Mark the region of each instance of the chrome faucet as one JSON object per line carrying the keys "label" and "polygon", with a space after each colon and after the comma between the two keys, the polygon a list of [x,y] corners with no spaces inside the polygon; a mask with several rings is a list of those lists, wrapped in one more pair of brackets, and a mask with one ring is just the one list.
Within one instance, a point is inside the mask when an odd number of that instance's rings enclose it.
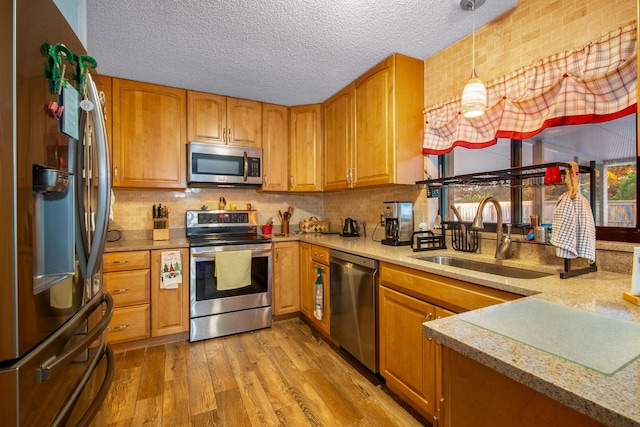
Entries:
{"label": "chrome faucet", "polygon": [[502,228],[503,224],[502,213],[500,204],[494,197],[488,196],[481,201],[472,224],[471,229],[476,230],[484,229],[483,218],[483,211],[487,202],[492,202],[497,212],[497,238],[495,258],[500,260],[507,259],[508,251],[512,241],[510,234],[511,228],[510,224],[507,225],[507,235],[504,237]]}

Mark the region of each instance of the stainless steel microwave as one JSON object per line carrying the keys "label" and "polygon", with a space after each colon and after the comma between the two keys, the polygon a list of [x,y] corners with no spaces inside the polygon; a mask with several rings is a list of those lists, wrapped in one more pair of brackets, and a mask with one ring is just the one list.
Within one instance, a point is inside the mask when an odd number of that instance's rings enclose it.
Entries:
{"label": "stainless steel microwave", "polygon": [[242,186],[258,186],[262,185],[262,149],[258,148],[233,146],[196,142],[189,142],[188,147],[188,184],[195,185]]}

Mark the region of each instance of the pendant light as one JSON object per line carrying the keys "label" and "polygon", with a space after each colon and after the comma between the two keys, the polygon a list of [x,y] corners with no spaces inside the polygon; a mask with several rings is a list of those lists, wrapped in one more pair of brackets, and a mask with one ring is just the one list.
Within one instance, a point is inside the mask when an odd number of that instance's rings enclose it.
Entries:
{"label": "pendant light", "polygon": [[483,83],[477,76],[475,70],[475,9],[483,5],[486,0],[461,0],[459,4],[461,9],[466,11],[471,10],[473,18],[472,47],[472,70],[471,77],[464,87],[462,95],[461,106],[462,114],[467,118],[473,118],[481,116],[485,111],[487,104],[487,96],[486,89]]}

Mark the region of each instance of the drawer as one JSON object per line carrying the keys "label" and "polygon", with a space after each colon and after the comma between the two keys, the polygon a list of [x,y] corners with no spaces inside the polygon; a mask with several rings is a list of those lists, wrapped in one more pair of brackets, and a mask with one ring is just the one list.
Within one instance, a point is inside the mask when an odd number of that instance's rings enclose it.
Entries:
{"label": "drawer", "polygon": [[380,262],[380,284],[422,300],[448,309],[456,313],[472,310],[520,298],[523,296],[508,292],[437,275],[397,265]]}
{"label": "drawer", "polygon": [[311,257],[313,261],[327,265],[329,265],[330,257],[330,249],[325,247],[313,245],[311,247]]}
{"label": "drawer", "polygon": [[105,253],[103,257],[103,272],[108,272],[141,269],[149,268],[150,264],[150,256],[149,251],[128,251],[126,252],[115,252]]}
{"label": "drawer", "polygon": [[116,307],[120,307],[129,305],[150,303],[150,269],[143,270],[137,270],[118,272],[112,272],[103,274],[106,285],[106,292],[110,293],[113,298]]}
{"label": "drawer", "polygon": [[150,308],[149,304],[140,305],[120,308],[116,308],[108,328],[108,340],[111,344],[115,343],[147,338],[150,337]]}

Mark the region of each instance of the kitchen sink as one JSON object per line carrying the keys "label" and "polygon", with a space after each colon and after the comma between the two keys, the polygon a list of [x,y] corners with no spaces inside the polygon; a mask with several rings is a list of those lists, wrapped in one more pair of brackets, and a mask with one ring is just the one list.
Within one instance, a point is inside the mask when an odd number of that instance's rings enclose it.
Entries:
{"label": "kitchen sink", "polygon": [[542,272],[507,266],[466,259],[447,256],[423,256],[414,258],[416,259],[433,263],[461,268],[476,271],[512,278],[531,279],[539,278],[552,275],[550,273]]}

